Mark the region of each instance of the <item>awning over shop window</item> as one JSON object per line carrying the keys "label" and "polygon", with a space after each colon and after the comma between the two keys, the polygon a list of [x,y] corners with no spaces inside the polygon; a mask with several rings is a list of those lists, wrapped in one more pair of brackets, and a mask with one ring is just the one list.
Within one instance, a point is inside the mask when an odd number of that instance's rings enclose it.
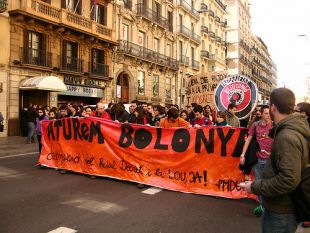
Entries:
{"label": "awning over shop window", "polygon": [[66,85],[64,84],[62,80],[55,76],[46,76],[44,77],[35,77],[26,79],[22,81],[19,88],[22,90],[43,90],[59,92],[67,91]]}

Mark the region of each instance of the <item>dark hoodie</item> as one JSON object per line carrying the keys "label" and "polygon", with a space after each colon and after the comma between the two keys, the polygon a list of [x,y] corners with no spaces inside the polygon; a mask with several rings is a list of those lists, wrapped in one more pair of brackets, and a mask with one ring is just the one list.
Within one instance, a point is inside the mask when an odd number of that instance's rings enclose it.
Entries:
{"label": "dark hoodie", "polygon": [[[271,151],[270,159],[267,162],[262,176],[262,180],[256,180],[251,184],[251,189],[254,194],[263,196],[263,205],[268,211],[281,214],[295,213],[290,193],[297,187],[300,182],[301,175],[301,171],[306,167],[308,159],[308,144],[306,137],[310,137],[310,131],[306,119],[299,114],[293,114],[279,122],[279,124],[272,128],[269,136],[274,139]],[[274,161],[276,168],[274,170],[270,160]]]}

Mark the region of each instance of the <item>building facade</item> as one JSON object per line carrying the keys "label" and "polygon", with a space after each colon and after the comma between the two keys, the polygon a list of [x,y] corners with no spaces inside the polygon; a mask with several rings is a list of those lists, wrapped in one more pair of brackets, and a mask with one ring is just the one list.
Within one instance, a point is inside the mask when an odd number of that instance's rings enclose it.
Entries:
{"label": "building facade", "polygon": [[111,84],[113,79],[111,70],[113,49],[116,45],[114,25],[113,5],[108,1],[97,1],[96,6],[93,1],[66,0],[56,1],[22,0],[20,1],[11,1],[8,7],[10,22],[10,41],[8,46],[10,51],[9,72],[9,81],[7,90],[8,96],[8,135],[19,135],[19,126],[18,122],[20,110],[23,106],[27,106],[31,103],[43,106],[57,106],[71,102],[77,104],[94,104],[99,101],[106,102],[111,99],[112,88]]}
{"label": "building facade", "polygon": [[261,104],[268,104],[269,98],[271,92],[274,87],[274,79],[272,61],[266,45],[261,38],[254,35],[252,35],[252,76],[251,76],[257,85],[259,93],[259,97],[258,100],[259,100]]}
{"label": "building facade", "polygon": [[1,30],[0,39],[0,55],[1,53],[0,60],[0,111],[4,119],[3,122],[4,128],[3,132],[0,132],[0,136],[7,136],[8,124],[7,126],[8,121],[8,117],[9,105],[8,106],[9,99],[9,95],[7,90],[9,89],[9,71],[10,43],[10,34],[9,19],[9,15],[7,9],[8,6],[7,1],[0,0],[0,26]]}
{"label": "building facade", "polygon": [[227,52],[226,56],[227,62],[228,74],[233,75],[237,74],[241,74],[246,76],[251,77],[251,21],[249,4],[249,0],[224,0],[227,5],[227,12],[226,17],[228,26],[226,31],[227,35]]}

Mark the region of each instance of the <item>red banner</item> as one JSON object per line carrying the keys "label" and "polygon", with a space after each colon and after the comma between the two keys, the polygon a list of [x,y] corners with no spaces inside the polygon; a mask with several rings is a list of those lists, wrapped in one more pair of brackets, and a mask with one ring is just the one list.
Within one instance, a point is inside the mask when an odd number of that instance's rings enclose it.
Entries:
{"label": "red banner", "polygon": [[235,199],[249,197],[243,189],[239,187],[239,183],[244,181],[244,175],[238,168],[239,159],[247,129],[225,127],[179,128],[160,128],[129,124],[121,124],[97,118],[67,118],[59,120],[42,122],[42,140],[43,148],[39,160],[39,164],[55,168],[59,168],[81,173],[108,177],[136,182],[167,189],[184,192],[217,196]]}

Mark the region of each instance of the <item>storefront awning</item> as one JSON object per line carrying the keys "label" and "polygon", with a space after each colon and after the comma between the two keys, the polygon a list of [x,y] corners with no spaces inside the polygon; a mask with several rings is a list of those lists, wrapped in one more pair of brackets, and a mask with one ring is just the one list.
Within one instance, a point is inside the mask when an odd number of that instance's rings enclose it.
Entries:
{"label": "storefront awning", "polygon": [[67,91],[66,85],[64,84],[62,80],[55,76],[46,76],[44,77],[35,77],[26,79],[22,81],[19,88],[22,90],[43,90],[59,92]]}

